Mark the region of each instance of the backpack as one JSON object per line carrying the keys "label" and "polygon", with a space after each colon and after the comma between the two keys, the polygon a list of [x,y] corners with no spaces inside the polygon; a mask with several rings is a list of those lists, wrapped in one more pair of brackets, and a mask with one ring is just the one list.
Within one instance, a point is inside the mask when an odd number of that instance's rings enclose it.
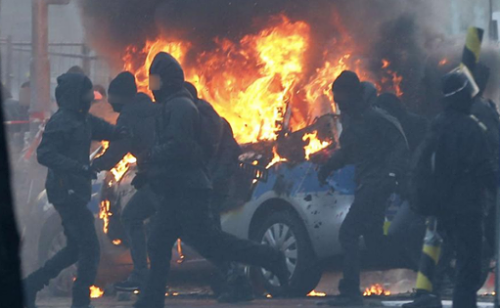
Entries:
{"label": "backpack", "polygon": [[441,170],[439,162],[440,161],[438,147],[441,135],[434,131],[429,135],[418,149],[413,162],[409,188],[410,206],[412,210],[418,214],[425,216],[441,216],[452,191],[452,180]]}
{"label": "backpack", "polygon": [[200,125],[199,142],[204,152],[206,161],[210,161],[218,152],[223,133],[223,124],[222,119],[212,106],[207,102],[200,99],[196,100],[195,98],[195,104],[199,112],[200,116]]}

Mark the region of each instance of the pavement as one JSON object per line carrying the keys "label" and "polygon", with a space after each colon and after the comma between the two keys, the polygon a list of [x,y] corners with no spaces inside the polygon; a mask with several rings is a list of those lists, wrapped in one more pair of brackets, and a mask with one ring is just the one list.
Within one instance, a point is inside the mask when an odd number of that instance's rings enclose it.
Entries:
{"label": "pavement", "polygon": [[[214,298],[206,296],[181,296],[169,297],[165,299],[165,308],[234,308],[242,307],[261,308],[290,308],[294,307],[303,308],[308,308],[329,307],[327,306],[318,306],[317,302],[324,300],[326,298],[314,297],[291,299],[266,299],[268,298],[257,299],[251,302],[234,304],[219,304]],[[106,296],[101,298],[93,300],[93,305],[97,308],[131,308],[136,298],[129,298],[125,299],[117,297]],[[364,307],[401,307],[401,305],[409,301],[408,299],[402,300],[397,297],[388,296],[379,298],[366,298]],[[72,299],[68,298],[55,297],[57,298],[48,298],[42,299],[37,302],[39,308],[57,308],[70,307]],[[493,307],[493,303],[487,298],[478,303],[478,308],[488,308]],[[450,300],[443,300],[443,307],[448,308],[453,306]],[[349,307],[353,308],[359,307]]]}

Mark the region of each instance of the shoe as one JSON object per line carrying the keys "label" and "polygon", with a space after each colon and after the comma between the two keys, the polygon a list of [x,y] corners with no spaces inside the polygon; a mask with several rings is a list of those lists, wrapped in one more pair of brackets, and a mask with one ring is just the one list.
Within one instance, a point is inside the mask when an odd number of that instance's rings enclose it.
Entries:
{"label": "shoe", "polygon": [[128,280],[124,280],[126,281],[119,282],[114,284],[114,285],[115,290],[121,291],[132,292],[138,290],[140,290],[141,284],[140,282],[136,281]]}
{"label": "shoe", "polygon": [[317,305],[322,306],[346,307],[353,306],[363,306],[364,302],[364,300],[361,294],[355,296],[341,295],[337,296],[331,299],[325,301],[317,302]]}
{"label": "shoe", "polygon": [[247,276],[243,274],[235,274],[227,279],[227,283],[225,288],[217,298],[218,303],[227,303],[248,302],[254,300],[253,288]]}
{"label": "shoe", "polygon": [[403,308],[443,308],[440,297],[434,294],[429,293],[425,293],[427,294],[418,295],[413,302],[405,304],[402,305]]}
{"label": "shoe", "polygon": [[36,303],[37,293],[45,287],[45,283],[41,276],[40,272],[35,272],[30,275],[23,280],[24,292],[24,307],[29,308],[37,308]]}
{"label": "shoe", "polygon": [[279,256],[280,254],[275,271],[273,271],[274,275],[276,275],[279,280],[281,288],[285,289],[283,290],[288,290],[289,286],[290,273],[287,265],[286,258],[283,252],[279,251]]}

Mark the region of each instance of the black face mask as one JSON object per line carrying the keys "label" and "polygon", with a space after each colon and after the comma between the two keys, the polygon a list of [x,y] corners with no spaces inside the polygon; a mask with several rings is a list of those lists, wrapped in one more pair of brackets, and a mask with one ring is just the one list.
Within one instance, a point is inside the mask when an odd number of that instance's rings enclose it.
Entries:
{"label": "black face mask", "polygon": [[91,105],[91,104],[94,99],[94,95],[93,91],[90,91],[87,93],[81,98],[80,103],[80,112],[85,114],[89,112]]}

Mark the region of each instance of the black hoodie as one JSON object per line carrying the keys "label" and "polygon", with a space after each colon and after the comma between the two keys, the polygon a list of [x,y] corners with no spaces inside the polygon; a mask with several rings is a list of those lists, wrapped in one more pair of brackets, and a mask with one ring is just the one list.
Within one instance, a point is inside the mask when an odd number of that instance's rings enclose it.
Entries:
{"label": "black hoodie", "polygon": [[117,121],[117,126],[127,128],[131,133],[131,138],[126,138],[119,140],[110,143],[109,147],[103,155],[96,159],[92,164],[101,170],[109,170],[115,166],[128,152],[137,158],[137,164],[140,171],[143,169],[143,162],[154,144],[155,136],[155,121],[156,117],[161,111],[161,106],[152,102],[149,96],[143,93],[138,93],[133,102],[126,104],[121,111]]}
{"label": "black hoodie", "polygon": [[79,74],[64,74],[58,78],[58,85],[56,89],[56,98],[59,109],[50,119],[45,128],[41,142],[37,150],[38,162],[49,168],[46,183],[47,195],[50,203],[57,204],[76,201],[87,203],[91,196],[91,179],[90,174],[83,172],[84,167],[89,165],[90,146],[91,140],[112,140],[115,136],[114,126],[98,118],[88,114],[88,98],[84,99],[85,94],[92,89],[92,83],[86,76]]}
{"label": "black hoodie", "polygon": [[207,168],[203,150],[200,144],[200,128],[201,122],[200,115],[191,95],[184,87],[184,73],[179,63],[171,56],[165,53],[159,53],[155,58],[150,69],[150,75],[159,75],[162,82],[162,89],[153,92],[158,103],[162,104],[162,110],[156,122],[156,140],[149,158],[151,164],[150,179],[153,188],[160,193],[164,193],[166,188],[175,189],[211,189],[211,184],[208,178]]}

